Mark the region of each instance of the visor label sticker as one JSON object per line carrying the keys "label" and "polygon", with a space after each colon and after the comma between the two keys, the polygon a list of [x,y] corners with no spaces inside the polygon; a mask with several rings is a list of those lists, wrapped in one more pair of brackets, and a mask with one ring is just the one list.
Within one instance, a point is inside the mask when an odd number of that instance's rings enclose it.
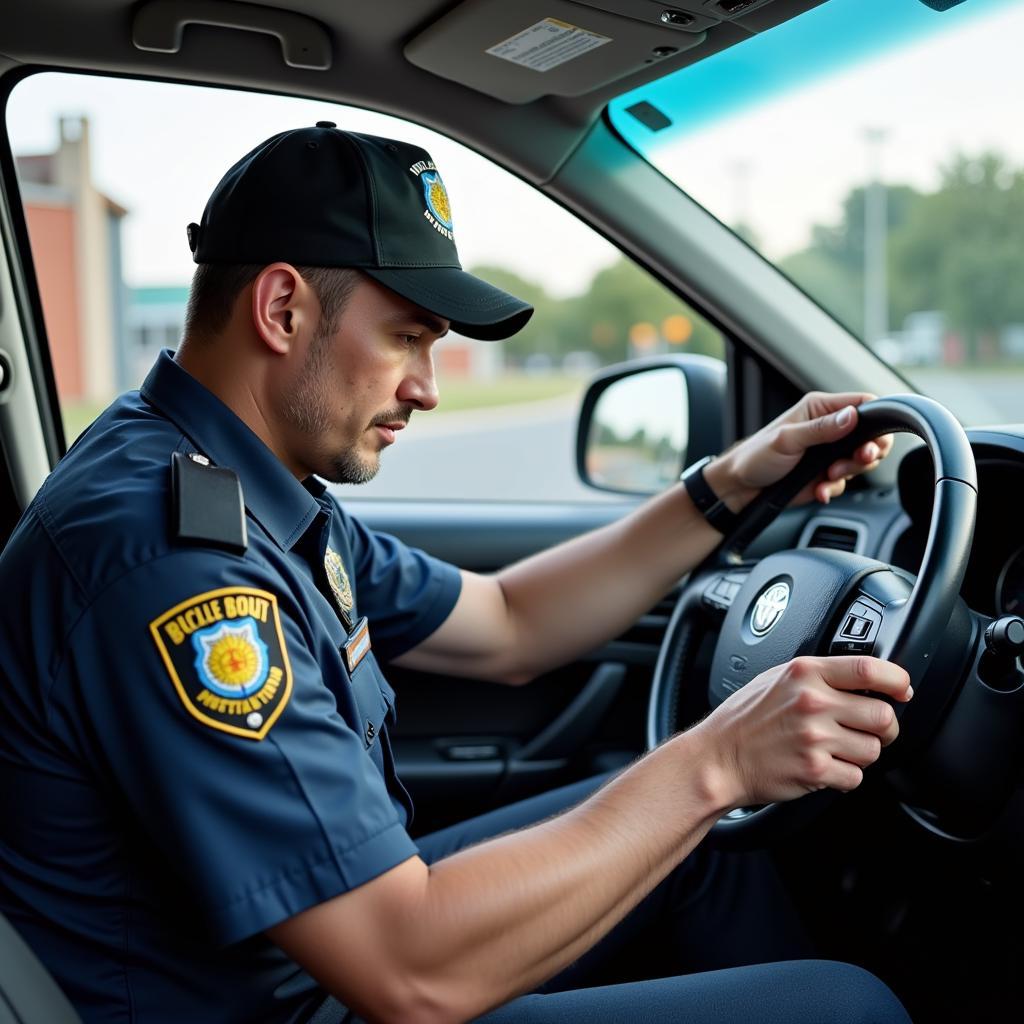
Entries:
{"label": "visor label sticker", "polygon": [[547,18],[487,49],[486,53],[539,72],[549,71],[611,41],[610,38],[553,18]]}

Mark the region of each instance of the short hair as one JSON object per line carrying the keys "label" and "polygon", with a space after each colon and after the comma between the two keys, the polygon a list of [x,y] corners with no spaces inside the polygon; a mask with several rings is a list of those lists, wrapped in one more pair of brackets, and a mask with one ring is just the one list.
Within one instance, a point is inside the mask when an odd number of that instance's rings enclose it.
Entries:
{"label": "short hair", "polygon": [[[226,327],[237,299],[242,290],[254,281],[267,264],[225,264],[199,263],[194,272],[185,314],[184,332],[186,337],[206,337],[215,335]],[[322,327],[333,333],[338,320],[361,277],[360,271],[352,268],[320,267],[303,267],[295,268],[317,295],[322,311]]]}

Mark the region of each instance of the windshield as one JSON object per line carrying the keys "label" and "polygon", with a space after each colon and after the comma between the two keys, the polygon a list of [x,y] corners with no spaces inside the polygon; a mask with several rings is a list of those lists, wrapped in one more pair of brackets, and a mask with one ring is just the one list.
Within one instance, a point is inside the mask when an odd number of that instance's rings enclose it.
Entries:
{"label": "windshield", "polygon": [[1024,378],[1024,122],[1019,111],[1024,79],[1019,40],[1024,39],[1024,0],[969,0],[940,14],[917,0],[830,0],[796,19],[614,100],[609,111],[616,130],[650,162],[771,261],[917,387],[948,405],[966,425],[1023,420],[1020,397]]}

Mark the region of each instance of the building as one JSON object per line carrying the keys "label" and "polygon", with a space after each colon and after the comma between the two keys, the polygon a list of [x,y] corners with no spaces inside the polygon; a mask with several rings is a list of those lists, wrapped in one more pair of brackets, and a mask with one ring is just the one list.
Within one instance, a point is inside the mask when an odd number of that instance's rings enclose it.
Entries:
{"label": "building", "polygon": [[83,117],[60,118],[58,149],[53,153],[19,156],[16,163],[58,390],[63,400],[101,403],[126,385],[130,375],[125,362],[124,314],[126,297],[122,271],[121,222],[128,211],[96,188],[92,181],[88,121]]}
{"label": "building", "polygon": [[125,332],[126,362],[130,375],[130,386],[136,386],[146,376],[162,348],[177,349],[182,335],[189,287],[185,286],[149,286],[128,288],[125,315]]}
{"label": "building", "polygon": [[[59,143],[56,152],[15,157],[57,385],[62,402],[90,407],[106,404],[114,394],[139,385],[162,347],[177,348],[182,333],[188,287],[175,285],[127,288],[123,280],[121,224],[128,211],[96,188],[92,180],[89,123],[85,117],[64,117],[59,120]],[[435,347],[437,374],[450,378],[492,379],[503,370],[502,346],[471,341],[452,332]]]}

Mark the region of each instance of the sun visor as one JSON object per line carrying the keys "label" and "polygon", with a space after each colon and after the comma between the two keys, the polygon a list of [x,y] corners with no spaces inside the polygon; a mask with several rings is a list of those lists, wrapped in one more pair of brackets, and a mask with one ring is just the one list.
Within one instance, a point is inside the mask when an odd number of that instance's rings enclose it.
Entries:
{"label": "sun visor", "polygon": [[[465,0],[406,44],[404,54],[410,62],[423,69],[503,101],[516,104],[528,103],[545,96],[578,96],[642,70],[703,43],[707,30],[731,18],[713,4],[728,4],[730,0],[715,0],[711,6],[698,0],[668,6],[646,0],[515,0]],[[738,15],[770,0],[751,0]]]}

